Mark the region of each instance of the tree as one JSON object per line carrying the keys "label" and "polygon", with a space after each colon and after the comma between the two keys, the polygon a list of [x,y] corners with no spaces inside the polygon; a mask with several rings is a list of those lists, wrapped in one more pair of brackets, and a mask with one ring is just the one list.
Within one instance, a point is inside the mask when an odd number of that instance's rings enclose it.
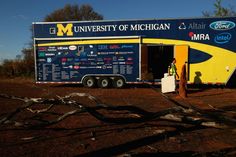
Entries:
{"label": "tree", "polygon": [[93,10],[93,8],[88,4],[84,4],[80,6],[79,7],[76,3],[75,5],[66,4],[63,8],[56,10],[45,17],[44,20],[46,22],[64,21],[78,21],[95,20],[102,20],[103,18],[103,16]]}
{"label": "tree", "polygon": [[216,0],[215,4],[214,2],[214,7],[215,9],[213,13],[212,13],[208,11],[204,11],[202,12],[204,17],[219,17],[232,16],[236,16],[236,12],[234,10],[232,6],[231,6],[228,8],[222,6],[222,0]]}
{"label": "tree", "polygon": [[[55,10],[44,18],[43,21],[46,22],[65,21],[76,21],[95,20],[102,20],[103,18],[104,17],[100,14],[94,11],[92,7],[88,4],[84,4],[80,6],[79,7],[76,3],[75,5],[66,4],[63,8]],[[22,62],[21,69],[25,69],[24,70],[25,75],[29,76],[33,76],[34,72],[34,54],[33,41],[33,37],[30,43],[29,41],[29,45],[27,48],[23,48],[22,51],[23,60]],[[7,62],[8,64],[6,65],[12,65]],[[10,67],[12,66],[8,66],[8,70]],[[32,28],[29,29],[32,31]]]}
{"label": "tree", "polygon": [[33,43],[32,46],[28,48],[23,48],[22,53],[24,58],[23,59],[21,63],[21,66],[20,66],[23,71],[24,68],[24,74],[27,76],[34,76],[34,68],[35,70],[34,65],[35,67],[34,62],[34,54]]}

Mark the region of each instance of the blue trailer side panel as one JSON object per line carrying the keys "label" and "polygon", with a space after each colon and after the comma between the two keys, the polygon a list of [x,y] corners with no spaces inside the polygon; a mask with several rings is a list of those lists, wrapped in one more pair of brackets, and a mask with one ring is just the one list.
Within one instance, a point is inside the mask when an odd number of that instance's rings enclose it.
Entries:
{"label": "blue trailer side panel", "polygon": [[[233,73],[236,66],[235,62],[236,58],[236,47],[235,43],[236,39],[236,17],[216,17],[214,18],[164,19],[142,20],[106,21],[89,21],[81,22],[77,21],[55,22],[48,23],[43,22],[33,23],[34,41],[36,42],[36,53],[39,53],[38,47],[39,48],[44,46],[38,46],[37,44],[46,41],[46,42],[78,40],[101,40],[108,39],[105,42],[93,45],[95,49],[100,44],[108,45],[115,43],[107,41],[110,39],[138,38],[141,40],[134,42],[129,42],[129,44],[140,43],[140,45],[173,45],[171,46],[185,45],[189,46],[188,54],[189,74],[189,83],[195,83],[195,78],[201,76],[202,83],[227,83]],[[112,59],[112,67],[108,64],[103,65],[105,66],[95,65],[100,68],[88,68],[84,71],[85,65],[81,66],[72,65],[68,63],[68,67],[63,65],[58,68],[52,67],[51,63],[55,63],[59,66],[59,61],[65,64],[58,56],[54,54],[58,61],[54,61],[52,56],[48,56],[43,58],[36,57],[38,74],[37,79],[39,81],[47,81],[57,82],[61,81],[54,78],[57,77],[62,79],[65,73],[66,78],[70,78],[62,81],[80,81],[82,75],[90,73],[101,74],[111,74],[122,73],[127,79],[127,81],[137,81],[137,78],[144,79],[139,72],[143,70],[139,67],[135,67],[140,63],[142,59],[135,58],[135,64],[131,66],[125,63],[122,67],[122,61],[113,61]],[[138,49],[139,46],[134,46],[132,52],[137,52],[132,58],[141,53]],[[49,45],[47,44],[45,53],[51,54]],[[55,74],[57,75],[52,74],[56,68],[63,71]],[[62,45],[65,46],[76,46],[78,50],[79,43],[74,45]],[[53,49],[57,49],[59,45],[51,45]],[[128,43],[123,41],[124,42],[114,42],[118,44]],[[118,62],[118,70],[114,70],[116,69],[116,62]],[[129,63],[127,56],[125,62]],[[71,69],[77,68],[79,72]],[[110,57],[104,55],[104,59]],[[100,67],[106,67],[106,70]],[[88,60],[93,58],[87,57]],[[118,50],[122,52],[122,48]],[[98,59],[95,63],[99,63]],[[93,65],[93,61],[89,61]],[[200,71],[201,75],[197,75]],[[79,64],[84,64],[84,61]],[[88,66],[86,67],[90,67],[94,65]],[[66,71],[65,69],[69,67]]]}
{"label": "blue trailer side panel", "polygon": [[[139,44],[87,44],[83,45],[74,45],[52,46],[38,46],[36,50],[37,81],[42,82],[80,82],[84,75],[94,74],[99,75],[99,74],[108,75],[114,74],[115,75],[121,75],[125,77],[127,82],[132,82],[136,81],[139,76],[139,63]],[[48,43],[53,41],[37,41],[37,44]]]}

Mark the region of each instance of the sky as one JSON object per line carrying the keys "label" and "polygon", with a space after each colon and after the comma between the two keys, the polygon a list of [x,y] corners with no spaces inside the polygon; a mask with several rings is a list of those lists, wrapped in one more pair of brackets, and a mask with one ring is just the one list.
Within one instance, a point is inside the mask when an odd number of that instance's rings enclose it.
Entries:
{"label": "sky", "polygon": [[[208,11],[213,12],[214,8],[214,4],[215,0],[1,0],[0,7],[0,62],[5,59],[15,59],[16,55],[20,55],[22,49],[28,47],[28,44],[31,40],[32,35],[30,29],[33,22],[38,22],[43,21],[44,17],[52,12],[57,9],[63,8],[67,4],[90,4],[96,12],[102,14],[105,20],[139,19],[145,19],[182,18],[201,17],[203,11]],[[236,0],[223,0],[222,5],[226,7],[232,6],[236,11]]]}

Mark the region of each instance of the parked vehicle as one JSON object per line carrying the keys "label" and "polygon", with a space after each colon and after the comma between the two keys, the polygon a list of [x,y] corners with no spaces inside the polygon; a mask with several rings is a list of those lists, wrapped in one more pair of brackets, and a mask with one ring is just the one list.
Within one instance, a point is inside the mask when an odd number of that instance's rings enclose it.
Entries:
{"label": "parked vehicle", "polygon": [[180,75],[182,66],[186,63],[187,67],[188,83],[202,84],[226,84],[235,83],[236,67],[236,37],[236,17],[226,17],[224,18],[201,18],[181,19],[139,20],[105,21],[94,21],[80,22],[76,21],[70,22],[39,22],[33,23],[34,40],[35,50],[35,77],[37,83],[81,83],[88,87],[93,87],[97,85],[102,88],[112,86],[117,88],[121,88],[127,83],[159,83],[161,79],[167,71],[172,59],[176,58],[177,73]]}

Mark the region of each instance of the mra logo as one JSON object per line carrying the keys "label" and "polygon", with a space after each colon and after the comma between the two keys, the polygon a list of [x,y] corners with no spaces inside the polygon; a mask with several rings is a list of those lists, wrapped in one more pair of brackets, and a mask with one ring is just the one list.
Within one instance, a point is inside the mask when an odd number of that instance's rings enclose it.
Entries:
{"label": "mra logo", "polygon": [[196,41],[203,40],[210,40],[209,34],[197,34],[193,32],[189,32],[189,34],[188,34],[191,39],[192,40]]}

